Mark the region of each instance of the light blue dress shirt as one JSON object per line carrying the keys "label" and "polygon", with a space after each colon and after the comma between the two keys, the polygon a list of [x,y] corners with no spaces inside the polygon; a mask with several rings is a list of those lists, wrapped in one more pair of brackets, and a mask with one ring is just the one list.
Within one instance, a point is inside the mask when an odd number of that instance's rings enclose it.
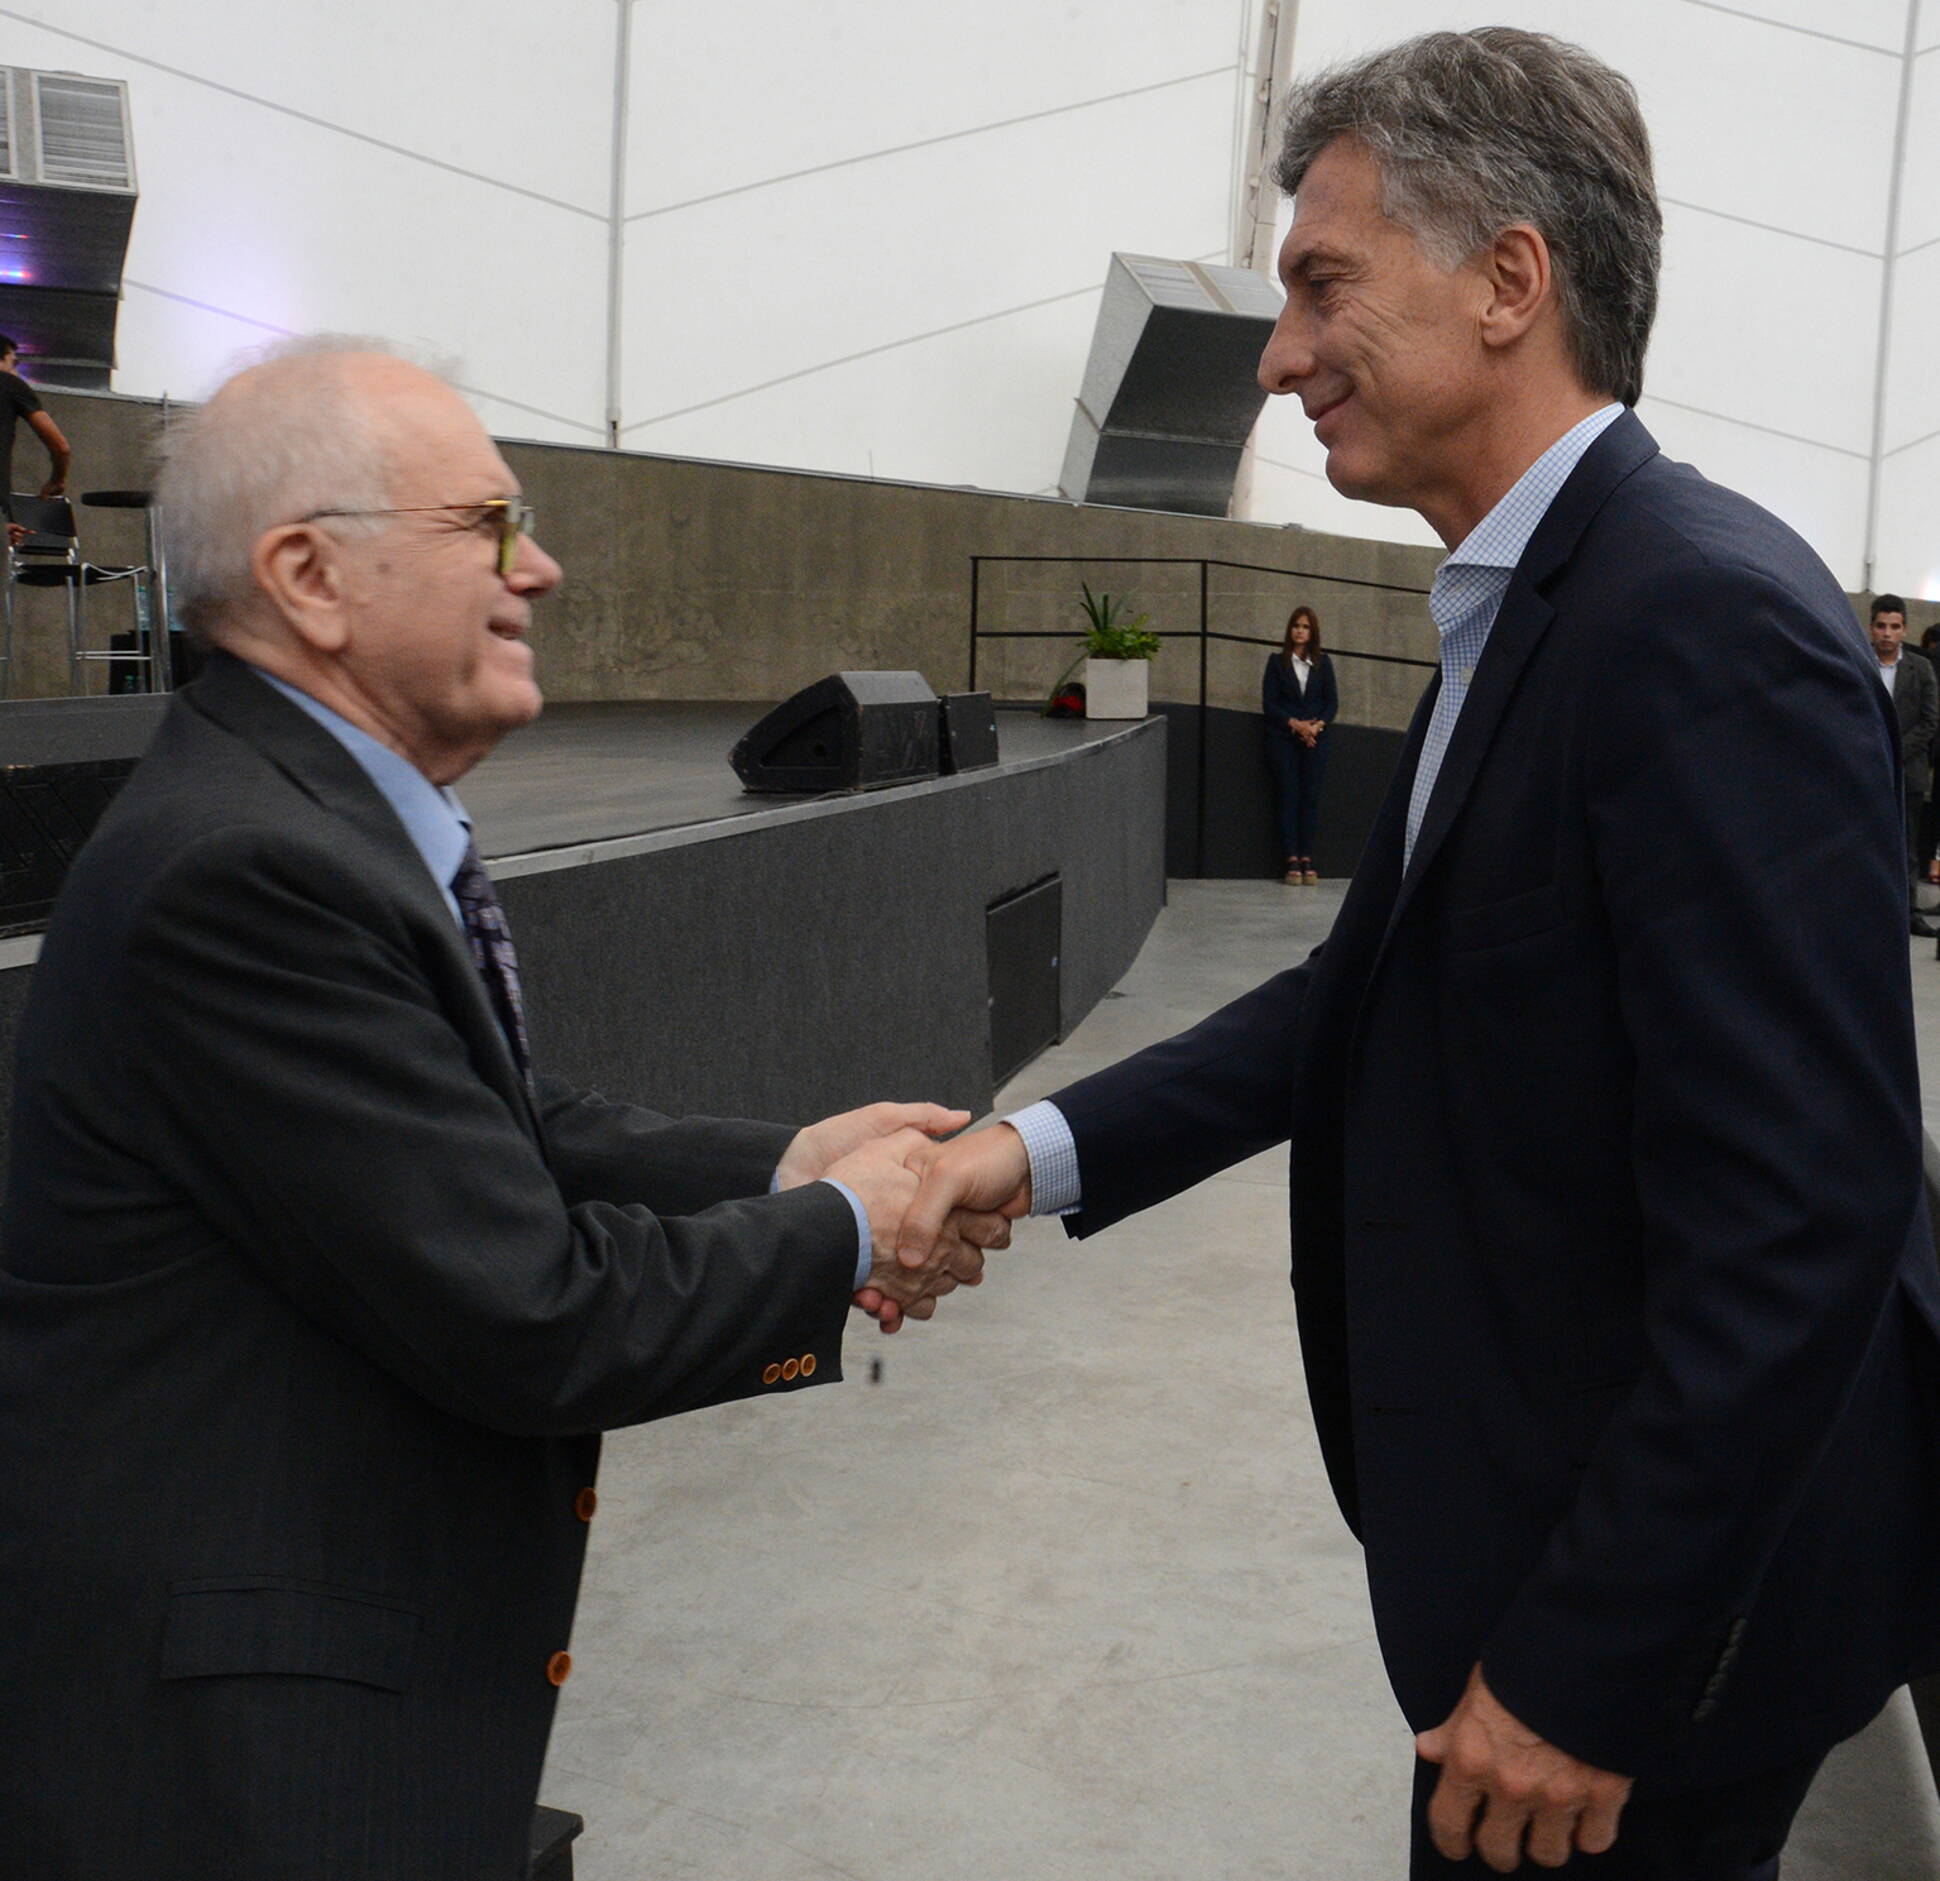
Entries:
{"label": "light blue dress shirt", "polygon": [[[1430,590],[1429,609],[1440,638],[1441,685],[1419,758],[1408,809],[1403,858],[1405,870],[1476,667],[1514,571],[1538,525],[1594,440],[1623,413],[1624,406],[1612,402],[1581,421],[1549,446],[1440,566]],[[1076,1148],[1067,1120],[1054,1104],[1042,1100],[1007,1119],[1023,1139],[1031,1169],[1033,1214],[1070,1214],[1081,1205],[1081,1187]]]}
{"label": "light blue dress shirt", "polygon": [[[253,672],[312,718],[348,751],[396,813],[462,930],[464,920],[450,885],[472,841],[472,824],[455,792],[433,783],[410,762],[324,704],[272,674],[252,666]],[[855,1285],[858,1290],[866,1283],[872,1263],[872,1237],[866,1208],[857,1193],[840,1181],[824,1178],[848,1201],[857,1223],[858,1251]],[[771,1182],[770,1193],[779,1189],[779,1172]]]}

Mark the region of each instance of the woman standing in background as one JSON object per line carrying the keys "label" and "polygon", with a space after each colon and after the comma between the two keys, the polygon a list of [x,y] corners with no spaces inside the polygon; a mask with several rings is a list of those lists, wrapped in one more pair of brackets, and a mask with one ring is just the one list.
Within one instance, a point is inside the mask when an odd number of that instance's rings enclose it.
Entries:
{"label": "woman standing in background", "polygon": [[1338,694],[1332,664],[1322,646],[1319,619],[1313,609],[1301,603],[1289,615],[1282,651],[1268,657],[1262,681],[1262,709],[1266,726],[1267,753],[1277,789],[1282,853],[1286,856],[1285,882],[1289,885],[1315,885],[1318,879],[1312,860],[1319,794],[1327,757],[1326,733],[1338,710]]}

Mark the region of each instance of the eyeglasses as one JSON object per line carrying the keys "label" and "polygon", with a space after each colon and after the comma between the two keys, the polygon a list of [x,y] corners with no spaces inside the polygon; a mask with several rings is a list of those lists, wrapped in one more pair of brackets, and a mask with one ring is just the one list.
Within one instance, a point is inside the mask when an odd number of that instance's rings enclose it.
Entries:
{"label": "eyeglasses", "polygon": [[384,509],[322,509],[296,520],[304,522],[334,518],[359,518],[470,510],[478,513],[477,529],[490,529],[497,541],[497,571],[501,578],[509,578],[517,564],[519,536],[533,534],[537,510],[519,495],[466,503],[454,503]]}

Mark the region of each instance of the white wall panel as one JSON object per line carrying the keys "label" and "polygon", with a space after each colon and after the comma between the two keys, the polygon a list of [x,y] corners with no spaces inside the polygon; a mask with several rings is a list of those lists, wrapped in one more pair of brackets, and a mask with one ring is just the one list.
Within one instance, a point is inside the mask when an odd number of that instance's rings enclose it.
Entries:
{"label": "white wall panel", "polygon": [[[1230,97],[1240,14],[1234,0],[986,0],[971,8],[938,0],[817,0],[741,0],[734,6],[695,6],[691,0],[638,0],[633,29],[633,100],[629,146],[629,210],[637,212],[900,146],[1220,68]],[[1151,94],[1136,138],[1163,136],[1170,121],[1167,93]],[[1091,167],[1109,171],[1125,153],[1101,131],[1088,156]],[[1224,176],[1224,146],[1203,154],[1205,163]]]}
{"label": "white wall panel", "polygon": [[1926,243],[1940,243],[1940,49],[1916,61],[1911,92],[1899,236],[1901,252]]}
{"label": "white wall panel", "polygon": [[[1899,73],[1896,59],[1675,0],[1506,0],[1490,9],[1490,21],[1553,33],[1596,52],[1636,83],[1653,139],[1660,189],[1670,197],[1879,253],[1883,246],[1886,184]],[[1449,0],[1301,0],[1295,44],[1296,77],[1340,57],[1366,52],[1422,31],[1465,29],[1477,24],[1473,9]]]}
{"label": "white wall panel", "polygon": [[[234,0],[18,0],[8,11],[40,19],[56,42],[30,60],[10,48],[15,20],[3,21],[7,62],[51,65],[130,78],[135,87],[138,164],[151,180],[139,133],[147,59],[416,152],[605,214],[608,193],[616,0],[550,0],[540,9],[503,0],[336,0],[327,6]],[[91,40],[130,57],[111,67]]]}
{"label": "white wall panel", "polygon": [[[1838,5],[1828,5],[1825,0],[1722,0],[1731,10],[1780,25],[1789,25],[1804,34],[1832,36],[1884,49],[1898,56],[1904,42],[1907,0],[1838,0]],[[1703,6],[1703,0],[1680,0],[1680,4]]]}
{"label": "white wall panel", "polygon": [[1882,263],[1802,244],[1795,238],[1667,207],[1660,312],[1647,365],[1648,390],[1723,417],[1772,427],[1864,455],[1869,449]]}
{"label": "white wall panel", "polygon": [[[430,346],[461,360],[467,384],[533,408],[523,429],[527,435],[598,437],[603,403],[603,295],[606,225],[159,72],[92,54],[88,70],[130,80],[141,197],[127,261],[128,290],[119,325],[118,390],[199,396],[219,377],[236,350],[290,331],[341,328]],[[17,26],[6,35],[7,58],[29,65],[53,64],[68,49],[54,36]]]}
{"label": "white wall panel", "polygon": [[[1896,272],[1894,333],[1888,373],[1884,448],[1889,454],[1940,429],[1940,244],[1900,258]],[[1936,493],[1936,530],[1940,532],[1940,493]]]}
{"label": "white wall panel", "polygon": [[[625,441],[639,448],[664,449],[662,418],[714,400],[769,403],[768,384],[934,332],[1099,287],[1113,248],[1194,259],[1224,253],[1231,87],[1212,83],[1170,94],[1162,122],[1130,100],[1084,114],[1036,120],[970,143],[913,151],[865,168],[826,172],[633,225],[627,244]],[[1042,435],[1048,420],[1029,375],[1016,387],[999,364],[986,375],[952,377],[950,431],[967,457],[981,453],[992,429]],[[1089,333],[1072,345],[1055,407],[1056,452],[1033,460],[1022,488],[1054,482]],[[776,456],[749,444],[760,432],[749,413],[720,421],[741,441],[733,455]],[[870,431],[852,419],[846,457],[875,449]],[[887,448],[875,452],[879,474],[907,472]],[[682,427],[708,455],[708,425]],[[1214,162],[1182,163],[1180,151],[1211,152]],[[1108,167],[1095,162],[1098,148],[1114,153]]]}
{"label": "white wall panel", "polygon": [[1710,479],[1749,496],[1786,521],[1808,541],[1847,588],[1857,587],[1861,579],[1868,466],[1865,460],[1665,405],[1646,394],[1637,412],[1668,456],[1691,464]]}
{"label": "white wall panel", "polygon": [[1879,537],[1875,571],[1875,588],[1929,598],[1940,598],[1940,495],[1940,438],[1932,438],[1885,461],[1882,479]]}
{"label": "white wall panel", "polygon": [[[680,455],[781,463],[805,468],[1033,493],[1053,494],[1070,424],[1074,362],[1085,358],[1100,296],[1095,288],[1075,298],[911,344],[793,381],[761,395],[670,421],[639,434],[638,447]],[[985,418],[965,420],[966,388],[984,388]]]}

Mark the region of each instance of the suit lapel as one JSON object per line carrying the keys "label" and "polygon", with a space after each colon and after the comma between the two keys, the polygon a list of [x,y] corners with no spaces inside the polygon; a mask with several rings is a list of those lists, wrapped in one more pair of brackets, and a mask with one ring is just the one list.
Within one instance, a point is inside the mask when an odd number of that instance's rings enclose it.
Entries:
{"label": "suit lapel", "polygon": [[202,675],[178,696],[178,708],[192,707],[247,744],[319,806],[348,823],[392,864],[394,882],[447,957],[452,982],[464,988],[468,1043],[483,1045],[495,1072],[492,1082],[514,1105],[535,1140],[541,1136],[529,1092],[464,937],[414,842],[387,800],[349,751],[321,725],[230,655],[210,654]]}
{"label": "suit lapel", "polygon": [[[1402,917],[1466,802],[1524,670],[1556,616],[1547,596],[1570,560],[1590,522],[1619,485],[1658,452],[1657,445],[1632,411],[1625,411],[1592,442],[1536,528],[1513,575],[1486,642],[1431,791],[1407,870],[1401,881],[1388,924],[1390,933]],[[1407,769],[1403,800],[1412,792],[1414,768]]]}

